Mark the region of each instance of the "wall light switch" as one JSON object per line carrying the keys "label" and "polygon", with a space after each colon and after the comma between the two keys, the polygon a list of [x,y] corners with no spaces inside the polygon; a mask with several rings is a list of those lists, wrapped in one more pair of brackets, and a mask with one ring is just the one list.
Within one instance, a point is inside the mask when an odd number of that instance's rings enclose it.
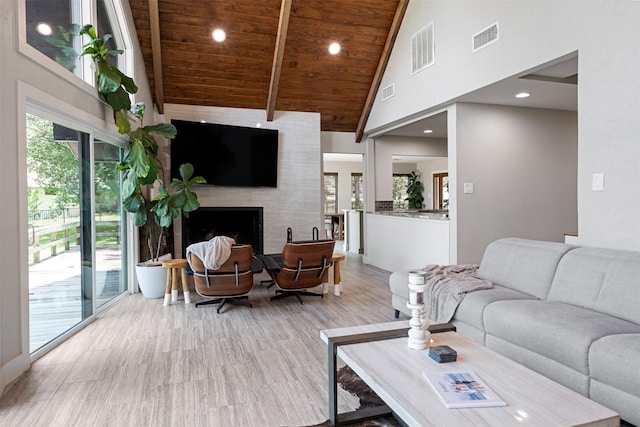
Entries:
{"label": "wall light switch", "polygon": [[592,190],[595,191],[603,191],[604,187],[604,174],[602,173],[594,173],[592,176]]}
{"label": "wall light switch", "polygon": [[464,183],[464,193],[467,194],[473,194],[474,192],[474,184],[472,183]]}

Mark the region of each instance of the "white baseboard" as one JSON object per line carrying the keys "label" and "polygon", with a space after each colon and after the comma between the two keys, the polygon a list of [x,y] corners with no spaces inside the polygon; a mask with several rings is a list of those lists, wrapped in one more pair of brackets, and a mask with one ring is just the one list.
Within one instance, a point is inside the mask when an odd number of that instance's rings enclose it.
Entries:
{"label": "white baseboard", "polygon": [[7,391],[14,382],[18,380],[20,376],[30,368],[30,356],[19,355],[3,365],[0,369],[0,398]]}

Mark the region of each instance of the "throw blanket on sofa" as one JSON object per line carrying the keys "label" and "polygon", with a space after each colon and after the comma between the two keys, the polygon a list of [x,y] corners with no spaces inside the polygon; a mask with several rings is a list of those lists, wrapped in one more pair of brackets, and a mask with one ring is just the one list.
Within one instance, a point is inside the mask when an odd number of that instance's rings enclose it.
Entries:
{"label": "throw blanket on sofa", "polygon": [[431,321],[437,323],[446,323],[451,320],[459,304],[462,300],[467,292],[484,289],[490,289],[494,285],[489,281],[477,278],[476,275],[479,265],[453,265],[449,266],[427,265],[423,270],[427,272],[426,283],[428,285],[424,296],[426,307],[426,317]]}
{"label": "throw blanket on sofa", "polygon": [[200,242],[189,245],[186,250],[186,256],[190,263],[189,253],[193,253],[203,261],[204,267],[208,270],[217,270],[228,260],[231,254],[231,248],[235,243],[235,239],[225,236],[217,236],[208,241]]}

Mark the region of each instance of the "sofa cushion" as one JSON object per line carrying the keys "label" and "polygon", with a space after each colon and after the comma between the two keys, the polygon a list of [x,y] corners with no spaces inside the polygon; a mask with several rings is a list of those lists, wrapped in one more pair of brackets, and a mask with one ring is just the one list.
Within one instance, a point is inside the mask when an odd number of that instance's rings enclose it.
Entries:
{"label": "sofa cushion", "polygon": [[617,334],[603,337],[594,342],[591,346],[589,352],[589,364],[590,374],[593,379],[602,383],[610,385],[623,391],[636,396],[640,396],[640,334]]}
{"label": "sofa cushion", "polygon": [[546,377],[585,396],[589,396],[590,381],[589,376],[536,352],[491,335],[487,335],[485,346],[526,367],[533,370]]}
{"label": "sofa cushion", "polygon": [[487,305],[496,301],[507,300],[534,299],[533,296],[511,289],[496,285],[492,289],[482,290],[467,293],[462,301],[458,306],[453,318],[471,325],[484,332],[484,327],[483,316],[484,310]]}
{"label": "sofa cushion", "polygon": [[529,294],[541,299],[546,298],[554,276],[558,263],[562,257],[575,247],[563,243],[539,241],[515,238],[505,238],[493,242],[486,247],[477,277],[489,280],[495,284]]}
{"label": "sofa cushion", "polygon": [[640,253],[636,252],[596,248],[578,248],[567,253],[560,262],[548,296],[549,300],[567,303],[603,313],[636,323],[640,324],[640,311],[637,306],[640,299]]}
{"label": "sofa cushion", "polygon": [[589,375],[588,356],[589,348],[593,342],[605,336],[618,333],[640,333],[640,325],[583,308],[556,302],[533,300],[513,300],[509,301],[499,301],[489,304],[484,311],[484,322],[486,333],[497,337],[556,361],[584,374]]}

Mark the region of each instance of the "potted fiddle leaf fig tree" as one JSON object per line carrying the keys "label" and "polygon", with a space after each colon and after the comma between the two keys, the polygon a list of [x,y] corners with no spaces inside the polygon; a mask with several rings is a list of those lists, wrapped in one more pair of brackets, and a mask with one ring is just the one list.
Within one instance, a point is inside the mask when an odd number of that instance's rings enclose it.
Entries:
{"label": "potted fiddle leaf fig tree", "polygon": [[[122,50],[111,50],[107,44],[112,37],[109,33],[99,38],[94,26],[86,25],[78,33],[88,37],[89,41],[83,45],[82,55],[89,55],[93,62],[97,80],[96,84],[99,97],[113,109],[115,123],[120,134],[128,136],[128,145],[124,151],[123,159],[117,166],[124,174],[122,188],[123,206],[126,211],[133,214],[135,225],[140,228],[149,227],[146,241],[149,257],[140,257],[148,261],[137,265],[138,272],[145,266],[155,267],[163,275],[159,280],[161,289],[145,293],[146,286],[138,273],[138,280],[143,294],[161,298],[164,292],[164,272],[157,261],[161,253],[161,248],[166,238],[166,231],[179,216],[186,216],[200,207],[197,196],[191,189],[194,185],[207,183],[202,176],[193,176],[193,166],[188,163],[179,166],[180,179],[174,178],[167,186],[163,180],[164,170],[158,156],[159,147],[154,137],[175,138],[176,128],[172,124],[166,123],[142,126],[145,109],[144,103],[131,104],[130,95],[136,93],[138,89],[133,79],[125,75],[115,66],[109,63],[109,59],[121,54]],[[139,120],[140,126],[133,129],[129,118],[130,114]],[[145,195],[150,187],[154,188],[156,194],[149,200]],[[154,224],[150,225],[148,221],[149,216],[153,216]],[[141,253],[145,252],[141,246]]]}
{"label": "potted fiddle leaf fig tree", "polygon": [[420,176],[418,172],[412,171],[408,178],[407,194],[408,208],[411,209],[422,209],[422,205],[424,198],[422,193],[423,189],[423,185],[420,180]]}

